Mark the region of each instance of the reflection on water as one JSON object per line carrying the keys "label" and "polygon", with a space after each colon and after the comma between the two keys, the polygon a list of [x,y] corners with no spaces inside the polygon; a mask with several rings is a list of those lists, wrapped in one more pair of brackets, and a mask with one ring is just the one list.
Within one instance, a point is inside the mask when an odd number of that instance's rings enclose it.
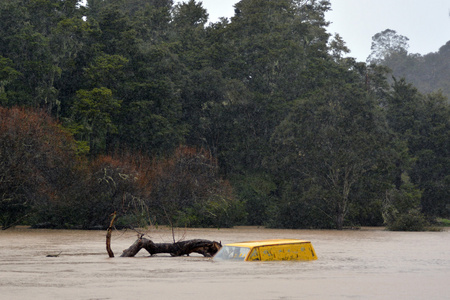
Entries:
{"label": "reflection on water", "polygon": [[[188,257],[172,257],[164,255],[148,257],[144,250],[135,258],[108,258],[105,246],[105,231],[80,231],[34,230],[20,228],[0,232],[0,299],[130,299],[134,298],[181,299],[353,299],[448,299],[450,292],[450,232],[420,232],[416,233],[392,232],[369,228],[351,231],[305,230],[280,230],[249,228],[225,229],[182,229],[177,232],[177,239],[203,238],[227,243],[257,239],[290,238],[311,240],[319,260],[306,262],[285,261],[281,262],[217,262],[195,255]],[[112,237],[112,247],[117,257],[135,241],[137,235],[132,232],[115,231]],[[148,235],[156,242],[172,242],[171,230],[161,229],[148,231]],[[60,254],[58,257],[46,257]]]}

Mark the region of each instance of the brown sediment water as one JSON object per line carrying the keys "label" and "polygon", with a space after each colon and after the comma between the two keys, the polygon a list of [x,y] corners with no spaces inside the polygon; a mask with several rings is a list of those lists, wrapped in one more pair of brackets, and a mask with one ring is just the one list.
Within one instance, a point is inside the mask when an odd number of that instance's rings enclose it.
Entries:
{"label": "brown sediment water", "polygon": [[[447,299],[450,295],[450,233],[448,229],[440,232],[391,232],[376,228],[363,228],[359,230],[281,230],[247,227],[229,229],[176,229],[176,240],[202,238],[227,243],[250,240],[281,238],[293,238],[311,240],[319,260],[307,262],[216,262],[198,255],[187,257],[171,257],[167,255],[149,256],[144,249],[134,258],[120,258],[120,253],[136,240],[136,234],[131,231],[113,231],[111,244],[116,257],[110,259],[106,251],[106,231],[39,230],[23,228],[10,229],[0,232],[0,299],[203,299],[423,299]],[[172,232],[165,228],[144,231],[154,242],[172,242]]]}

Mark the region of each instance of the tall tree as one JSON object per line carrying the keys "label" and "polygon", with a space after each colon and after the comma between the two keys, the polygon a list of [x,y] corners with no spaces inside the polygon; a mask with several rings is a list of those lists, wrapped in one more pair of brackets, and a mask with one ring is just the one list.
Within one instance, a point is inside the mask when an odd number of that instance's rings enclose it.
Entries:
{"label": "tall tree", "polygon": [[[227,81],[226,93],[223,100],[215,106],[221,111],[215,115],[222,119],[211,122],[221,127],[214,130],[220,133],[222,142],[218,147],[218,154],[227,171],[259,170],[265,156],[269,154],[268,142],[274,129],[284,117],[289,103],[321,82],[319,73],[323,66],[320,62],[327,56],[327,47],[328,35],[326,31],[327,23],[324,19],[324,14],[329,8],[329,1],[292,1],[242,0],[236,4],[235,14],[228,25],[225,20],[215,26],[224,36],[220,38],[212,34],[213,65],[218,67]],[[221,52],[221,56],[216,56],[218,44],[228,51]]]}
{"label": "tall tree", "polygon": [[7,88],[8,84],[12,82],[16,79],[22,75],[22,74],[13,68],[13,64],[11,60],[2,56],[0,56],[0,105],[5,106],[9,106],[7,92]]}
{"label": "tall tree", "polygon": [[449,191],[450,187],[448,182],[449,158],[448,147],[449,149],[450,108],[447,99],[438,93],[425,96],[419,93],[416,87],[402,79],[394,81],[393,90],[388,102],[387,110],[389,125],[407,144],[410,156],[414,158],[415,162],[407,173],[411,176],[411,180],[417,187],[423,191],[421,201],[423,211],[432,216],[445,216],[449,213],[446,208],[449,198],[445,196]]}
{"label": "tall tree", "polygon": [[[277,152],[279,168],[302,190],[302,197],[307,200],[310,206],[326,215],[333,220],[336,228],[342,229],[358,188],[364,186],[376,172],[382,172],[384,167],[382,157],[388,145],[389,139],[383,118],[374,100],[358,85],[343,82],[339,85],[333,84],[325,89],[320,90],[308,97],[300,100],[287,117],[278,127],[273,137]],[[301,224],[301,220],[294,220],[290,222]]]}
{"label": "tall tree", "polygon": [[367,59],[367,63],[379,63],[385,59],[389,56],[395,54],[402,54],[406,55],[409,47],[408,40],[409,42],[409,38],[398,34],[395,30],[389,29],[388,29],[376,34],[372,38],[371,53]]}
{"label": "tall tree", "polygon": [[445,208],[448,204],[447,196],[450,188],[448,181],[449,149],[450,108],[447,99],[438,93],[425,96],[419,93],[416,88],[403,79],[394,81],[392,93],[387,106],[389,125],[408,145],[409,153],[416,161],[407,174],[411,176],[411,180],[417,187],[423,191],[421,202],[423,211],[432,216],[446,216],[449,211]]}
{"label": "tall tree", "polygon": [[134,76],[124,84],[119,94],[123,100],[123,108],[119,116],[120,120],[119,134],[117,138],[119,145],[130,147],[146,153],[158,154],[171,152],[179,145],[183,143],[186,132],[186,125],[181,121],[182,111],[182,105],[180,99],[180,92],[178,84],[183,67],[169,45],[164,43],[147,48],[140,56],[139,63],[135,64],[131,61],[131,72]]}
{"label": "tall tree", "polygon": [[[70,59],[77,55],[78,48],[74,45],[78,44],[77,37],[73,35],[76,31],[74,26],[68,26],[69,23],[76,23],[81,28],[81,11],[77,5],[77,1],[73,0],[57,1],[53,0],[39,1],[28,1],[15,0],[11,1],[2,1],[0,12],[2,45],[0,50],[3,56],[13,60],[14,68],[22,74],[19,78],[9,84],[8,93],[9,102],[13,105],[18,104],[44,108],[49,112],[56,115],[61,107],[57,82],[60,78],[62,70]],[[61,27],[70,28],[65,34],[61,32]]]}
{"label": "tall tree", "polygon": [[91,90],[79,90],[77,93],[77,98],[74,104],[73,111],[73,121],[75,122],[71,127],[80,141],[84,141],[88,143],[90,152],[93,156],[105,152],[107,145],[107,138],[113,133],[117,132],[117,126],[113,121],[113,116],[120,107],[121,101],[114,98],[111,90],[104,88],[95,88]]}

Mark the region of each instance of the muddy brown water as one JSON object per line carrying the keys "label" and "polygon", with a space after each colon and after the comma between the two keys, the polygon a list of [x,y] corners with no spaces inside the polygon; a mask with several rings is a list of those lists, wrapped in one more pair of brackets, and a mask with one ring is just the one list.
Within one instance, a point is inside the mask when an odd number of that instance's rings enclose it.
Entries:
{"label": "muddy brown water", "polygon": [[[221,241],[225,243],[249,240],[276,238],[295,238],[311,240],[319,260],[308,262],[216,262],[200,256],[176,257],[161,255],[149,257],[144,249],[134,258],[119,258],[121,252],[135,241],[137,235],[130,231],[114,231],[112,237],[112,248],[117,257],[109,259],[105,247],[105,231],[93,231],[33,230],[22,227],[0,232],[0,299],[212,299],[430,299],[450,299],[450,233],[448,229],[441,232],[390,232],[377,228],[366,228],[348,231],[310,230],[278,230],[258,228],[211,229],[181,229],[176,231],[176,239],[185,239],[201,238]],[[156,242],[172,242],[171,230],[160,228],[145,231]],[[61,253],[57,258],[47,256]]]}

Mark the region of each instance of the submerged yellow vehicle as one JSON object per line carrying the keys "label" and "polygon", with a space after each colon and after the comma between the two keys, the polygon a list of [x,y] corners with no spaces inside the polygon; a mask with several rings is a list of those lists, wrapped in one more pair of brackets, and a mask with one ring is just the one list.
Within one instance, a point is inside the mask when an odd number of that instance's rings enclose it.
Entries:
{"label": "submerged yellow vehicle", "polygon": [[317,258],[315,251],[310,241],[294,239],[275,239],[271,240],[267,240],[253,241],[234,243],[224,245],[214,256],[214,260],[262,261],[293,260],[301,260],[303,261],[316,260]]}

